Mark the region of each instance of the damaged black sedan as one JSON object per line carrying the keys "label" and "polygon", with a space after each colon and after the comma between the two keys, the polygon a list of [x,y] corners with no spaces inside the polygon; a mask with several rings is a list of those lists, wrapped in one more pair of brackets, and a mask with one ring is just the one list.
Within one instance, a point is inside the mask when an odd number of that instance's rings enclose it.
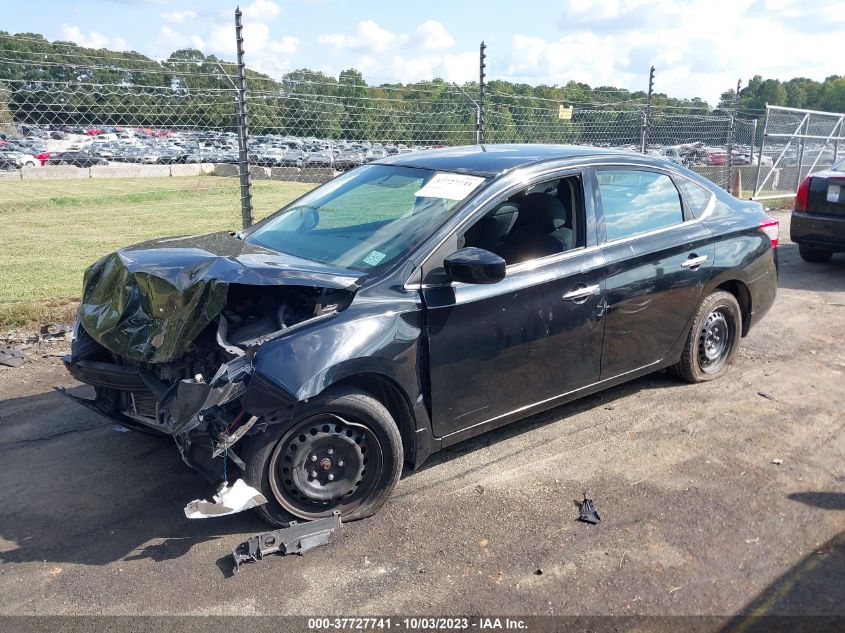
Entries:
{"label": "damaged black sedan", "polygon": [[777,225],[757,203],[739,201],[683,167],[648,157],[602,149],[535,145],[487,145],[405,154],[361,166],[321,186],[244,232],[155,240],[105,256],[88,269],[68,367],[74,377],[95,387],[96,399],[79,402],[128,427],[173,436],[185,462],[216,483],[226,464],[267,499],[257,510],[272,524],[327,517],[338,510],[345,521],[370,515],[382,505],[398,480],[404,464],[417,468],[432,452],[525,416],[665,367],[691,383],[723,376],[735,358],[740,340],[773,304],[777,283]]}

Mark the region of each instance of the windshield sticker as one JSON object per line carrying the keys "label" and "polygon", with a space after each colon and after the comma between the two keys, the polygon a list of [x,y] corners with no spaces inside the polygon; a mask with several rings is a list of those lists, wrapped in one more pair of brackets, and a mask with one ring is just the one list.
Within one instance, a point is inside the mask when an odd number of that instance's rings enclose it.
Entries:
{"label": "windshield sticker", "polygon": [[381,262],[387,255],[373,249],[369,255],[362,260],[365,263],[374,266]]}
{"label": "windshield sticker", "polygon": [[459,174],[443,173],[436,173],[424,186],[414,194],[418,197],[424,197],[439,198],[453,200],[462,200],[484,181],[484,178]]}

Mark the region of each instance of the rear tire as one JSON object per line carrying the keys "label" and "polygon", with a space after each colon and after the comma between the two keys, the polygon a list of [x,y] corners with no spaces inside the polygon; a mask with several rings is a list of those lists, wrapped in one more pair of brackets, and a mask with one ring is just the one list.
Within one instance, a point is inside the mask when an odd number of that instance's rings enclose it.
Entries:
{"label": "rear tire", "polygon": [[331,515],[335,511],[339,511],[344,522],[370,517],[384,504],[401,476],[403,461],[402,441],[397,425],[385,407],[369,394],[347,388],[327,392],[300,406],[294,419],[270,425],[265,432],[245,438],[242,455],[247,464],[244,476],[247,483],[261,491],[268,502],[255,510],[273,526],[285,525],[292,520],[311,520]]}
{"label": "rear tire", "polygon": [[799,254],[804,261],[812,263],[825,263],[831,260],[833,254],[831,251],[820,249],[804,244],[799,244]]}
{"label": "rear tire", "polygon": [[722,376],[728,371],[738,351],[742,329],[742,314],[737,300],[730,292],[716,291],[707,296],[699,306],[688,334],[680,361],[670,369],[676,376],[690,383],[698,383],[713,380]]}

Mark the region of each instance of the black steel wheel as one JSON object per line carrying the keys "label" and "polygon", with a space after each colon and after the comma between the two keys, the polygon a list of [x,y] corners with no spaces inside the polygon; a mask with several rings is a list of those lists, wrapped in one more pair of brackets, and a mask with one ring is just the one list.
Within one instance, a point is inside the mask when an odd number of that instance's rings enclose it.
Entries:
{"label": "black steel wheel", "polygon": [[383,467],[383,451],[377,436],[365,425],[347,420],[335,414],[327,413],[306,419],[295,425],[276,445],[269,463],[269,482],[275,498],[282,507],[298,516],[322,516],[342,502],[349,505],[367,497],[381,476]]}
{"label": "black steel wheel", "polygon": [[698,349],[698,362],[702,371],[706,373],[714,373],[719,371],[725,364],[732,345],[732,341],[736,334],[734,330],[735,323],[724,306],[715,309],[708,314],[699,332]]}
{"label": "black steel wheel", "polygon": [[344,522],[372,516],[384,503],[401,476],[403,457],[402,441],[397,425],[385,407],[369,394],[342,387],[301,404],[292,420],[267,416],[267,431],[244,438],[241,456],[246,462],[245,481],[262,492],[269,502],[257,508],[258,513],[272,525],[283,525],[292,520],[310,520],[327,516],[338,510]]}
{"label": "black steel wheel", "polygon": [[726,374],[738,351],[742,328],[742,315],[739,304],[733,294],[725,291],[716,291],[707,296],[700,304],[685,342],[681,357],[678,363],[670,368],[673,373],[685,381],[694,383],[712,380]]}

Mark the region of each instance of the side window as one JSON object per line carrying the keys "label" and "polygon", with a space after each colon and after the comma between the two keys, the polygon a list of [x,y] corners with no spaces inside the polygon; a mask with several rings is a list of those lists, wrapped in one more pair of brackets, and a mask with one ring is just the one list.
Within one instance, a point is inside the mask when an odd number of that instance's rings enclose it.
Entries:
{"label": "side window", "polygon": [[686,178],[677,178],[676,183],[684,196],[694,217],[699,218],[706,208],[713,194],[706,188]]}
{"label": "side window", "polygon": [[669,176],[654,172],[631,169],[609,169],[596,171],[604,218],[607,241],[612,241],[682,223],[684,219],[680,195]]}
{"label": "side window", "polygon": [[459,246],[483,248],[499,255],[510,265],[571,250],[584,245],[584,198],[580,176],[568,176],[534,183],[510,196],[507,200],[498,203],[463,233],[459,238]]}

